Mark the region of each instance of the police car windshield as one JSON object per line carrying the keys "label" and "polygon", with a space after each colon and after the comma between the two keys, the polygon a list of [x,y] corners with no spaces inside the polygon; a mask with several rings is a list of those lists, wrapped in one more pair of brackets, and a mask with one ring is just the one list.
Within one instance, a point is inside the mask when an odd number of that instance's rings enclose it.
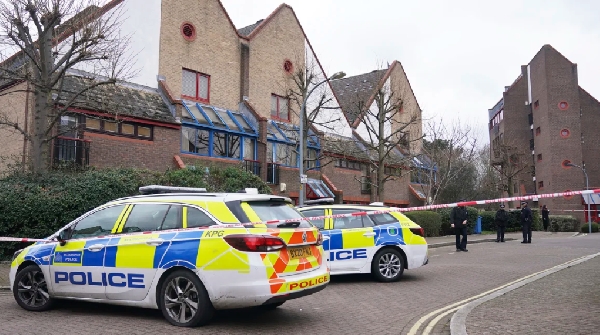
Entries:
{"label": "police car windshield", "polygon": [[[292,205],[285,202],[277,201],[251,201],[247,203],[262,221],[295,219],[304,217],[304,216],[295,209],[294,209]],[[299,222],[299,225],[290,226],[280,225],[279,228],[305,228],[312,227],[312,224],[308,221],[304,220]]]}

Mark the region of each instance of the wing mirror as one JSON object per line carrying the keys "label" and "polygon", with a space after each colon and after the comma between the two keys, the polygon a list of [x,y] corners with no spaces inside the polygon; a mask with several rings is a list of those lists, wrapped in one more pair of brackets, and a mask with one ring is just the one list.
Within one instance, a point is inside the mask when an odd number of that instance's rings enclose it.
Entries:
{"label": "wing mirror", "polygon": [[64,230],[62,230],[58,235],[57,239],[61,246],[63,246],[66,244],[69,237],[68,230],[66,229]]}

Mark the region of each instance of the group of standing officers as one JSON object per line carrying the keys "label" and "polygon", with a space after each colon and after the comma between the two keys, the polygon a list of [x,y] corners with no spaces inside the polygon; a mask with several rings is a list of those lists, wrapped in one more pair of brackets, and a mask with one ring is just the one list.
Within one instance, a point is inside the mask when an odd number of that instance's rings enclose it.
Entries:
{"label": "group of standing officers", "polygon": [[[464,252],[468,251],[466,247],[467,243],[467,225],[468,213],[465,206],[458,206],[453,208],[450,214],[451,227],[454,227],[456,238],[456,252],[462,251]],[[520,243],[531,243],[532,235],[532,228],[533,218],[531,210],[526,201],[521,201],[521,207],[520,220],[522,227],[523,241]],[[505,205],[501,204],[499,209],[496,213],[494,220],[497,231],[497,237],[496,242],[505,242],[504,239],[505,230],[508,223],[509,217],[508,213],[505,209]],[[545,204],[542,209],[542,217],[544,229],[546,232],[548,230],[549,222],[549,211]],[[465,199],[462,199],[458,202],[465,202]]]}

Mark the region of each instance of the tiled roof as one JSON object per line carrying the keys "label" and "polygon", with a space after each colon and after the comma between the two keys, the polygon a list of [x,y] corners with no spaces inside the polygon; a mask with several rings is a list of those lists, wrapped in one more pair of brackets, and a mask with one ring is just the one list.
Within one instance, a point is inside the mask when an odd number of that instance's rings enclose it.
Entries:
{"label": "tiled roof", "polygon": [[362,145],[358,139],[327,133],[325,137],[324,141],[322,141],[322,147],[324,151],[348,157],[352,157],[361,160],[370,160],[370,157],[368,156],[366,148]]}
{"label": "tiled roof", "polygon": [[251,25],[241,28],[237,30],[239,34],[246,37],[250,35],[254,29],[260,25],[264,20],[262,19]]}
{"label": "tiled roof", "polygon": [[353,124],[360,113],[359,107],[361,103],[365,104],[375,91],[381,79],[385,74],[387,69],[382,70],[375,70],[371,72],[351,77],[331,81],[331,85],[334,92],[339,101],[341,108],[346,115],[350,124]]}
{"label": "tiled roof", "polygon": [[[156,89],[138,85],[126,83],[122,84],[110,84],[97,86],[79,95],[71,105],[71,107],[114,114],[172,123],[176,122],[174,117]],[[93,79],[71,74],[65,76],[63,89],[61,95],[60,103],[66,103],[72,99],[76,94],[93,84]]]}

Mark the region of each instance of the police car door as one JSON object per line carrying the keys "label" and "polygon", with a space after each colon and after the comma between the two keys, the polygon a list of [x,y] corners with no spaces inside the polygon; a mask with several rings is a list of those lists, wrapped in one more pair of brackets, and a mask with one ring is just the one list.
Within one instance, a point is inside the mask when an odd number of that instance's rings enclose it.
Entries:
{"label": "police car door", "polygon": [[57,243],[50,266],[52,290],[56,296],[105,299],[106,279],[103,274],[103,264],[107,245],[109,244],[110,238],[101,237],[110,235],[116,223],[122,216],[126,208],[126,205],[116,205],[99,210],[86,216],[69,229],[68,238],[63,246]]}
{"label": "police car door", "polygon": [[175,236],[174,232],[160,234],[161,230],[181,228],[181,206],[161,203],[136,203],[131,206],[126,215],[121,221],[115,232],[121,237],[119,239],[112,239],[107,249],[105,264],[105,270],[107,278],[106,297],[111,300],[118,300],[141,301],[146,297],[157,270],[160,261],[170,245],[170,240]]}
{"label": "police car door", "polygon": [[[366,265],[369,260],[368,255],[370,251],[374,246],[374,240],[375,234],[372,228],[366,228],[363,222],[366,216],[359,216],[357,217],[352,217],[334,218],[332,230],[330,232],[329,247],[330,245],[329,255],[331,272],[357,272]],[[333,208],[331,215],[352,213],[359,211],[356,209],[339,209]]]}

